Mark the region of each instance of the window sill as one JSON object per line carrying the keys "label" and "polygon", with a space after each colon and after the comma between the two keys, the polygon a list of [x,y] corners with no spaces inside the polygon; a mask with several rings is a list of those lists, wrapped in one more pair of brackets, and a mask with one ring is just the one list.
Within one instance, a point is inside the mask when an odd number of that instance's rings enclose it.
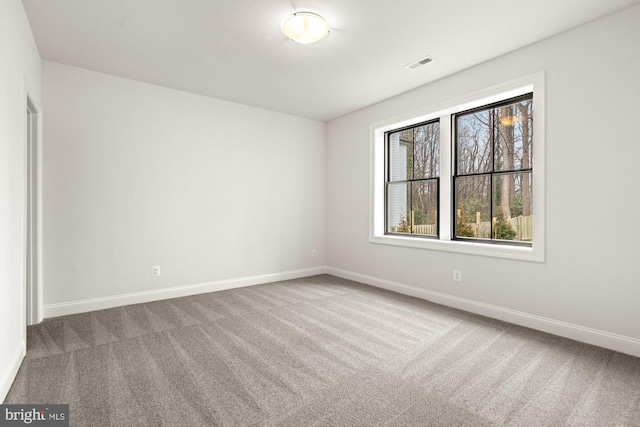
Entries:
{"label": "window sill", "polygon": [[535,245],[531,247],[515,246],[459,241],[428,239],[390,235],[375,235],[368,238],[371,243],[414,248],[439,251],[494,257],[537,262],[544,262],[544,255],[541,249]]}

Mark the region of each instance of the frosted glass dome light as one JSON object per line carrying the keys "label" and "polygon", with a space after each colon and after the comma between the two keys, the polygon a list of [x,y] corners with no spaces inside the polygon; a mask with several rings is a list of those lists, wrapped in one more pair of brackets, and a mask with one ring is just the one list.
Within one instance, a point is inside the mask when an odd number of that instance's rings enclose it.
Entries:
{"label": "frosted glass dome light", "polygon": [[310,44],[323,39],[329,34],[329,26],[325,19],[315,13],[307,12],[298,12],[286,18],[282,25],[282,33],[288,38],[298,43],[305,44]]}

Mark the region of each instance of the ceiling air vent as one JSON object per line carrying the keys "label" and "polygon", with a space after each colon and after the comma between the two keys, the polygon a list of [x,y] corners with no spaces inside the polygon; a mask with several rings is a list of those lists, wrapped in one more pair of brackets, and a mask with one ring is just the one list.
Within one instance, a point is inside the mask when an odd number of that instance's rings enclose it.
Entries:
{"label": "ceiling air vent", "polygon": [[433,59],[431,56],[427,56],[423,58],[406,65],[403,67],[410,69],[414,69],[420,67],[433,61]]}

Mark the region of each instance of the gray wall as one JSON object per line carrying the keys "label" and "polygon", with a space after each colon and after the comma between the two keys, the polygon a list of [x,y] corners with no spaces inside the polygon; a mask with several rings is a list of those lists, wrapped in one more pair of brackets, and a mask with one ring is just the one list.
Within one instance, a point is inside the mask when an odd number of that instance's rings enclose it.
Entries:
{"label": "gray wall", "polygon": [[[637,165],[640,154],[638,130],[640,83],[640,7],[636,7],[522,49],[441,80],[332,121],[328,125],[328,264],[337,273],[399,284],[453,301],[466,301],[468,307],[482,308],[489,304],[495,313],[517,313],[520,318],[540,316],[559,327],[568,322],[578,336],[582,331],[594,335],[602,331],[640,351],[640,267],[639,256],[640,170]],[[546,71],[546,262],[538,263],[391,246],[369,243],[369,175],[370,125],[450,100],[542,70]],[[453,268],[463,270],[463,283],[452,282]]]}
{"label": "gray wall", "polygon": [[[165,291],[191,285],[309,269],[325,265],[325,123],[181,92],[46,61],[42,62],[46,144],[44,152],[45,316],[137,301],[125,295],[147,292],[150,299],[176,295]],[[161,265],[162,276],[151,278],[151,266]],[[59,304],[72,304],[64,310],[50,309]],[[311,258],[311,250],[318,249],[318,257]]]}

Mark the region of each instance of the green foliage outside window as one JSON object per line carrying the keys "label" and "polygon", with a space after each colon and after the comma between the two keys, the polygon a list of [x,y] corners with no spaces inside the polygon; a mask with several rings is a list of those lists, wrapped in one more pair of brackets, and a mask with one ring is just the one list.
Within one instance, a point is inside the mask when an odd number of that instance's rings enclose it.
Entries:
{"label": "green foliage outside window", "polygon": [[513,229],[508,221],[504,217],[501,213],[500,213],[495,222],[493,226],[494,239],[507,240],[514,240],[516,236],[516,232]]}

